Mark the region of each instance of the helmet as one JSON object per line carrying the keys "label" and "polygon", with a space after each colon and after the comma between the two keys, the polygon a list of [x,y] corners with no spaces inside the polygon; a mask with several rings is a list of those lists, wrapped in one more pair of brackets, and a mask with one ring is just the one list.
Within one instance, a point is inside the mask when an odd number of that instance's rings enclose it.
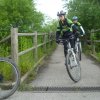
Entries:
{"label": "helmet", "polygon": [[57,13],[57,16],[66,15],[66,11],[65,13],[62,9],[61,11]]}
{"label": "helmet", "polygon": [[78,20],[78,18],[79,17],[75,16],[71,19],[74,20]]}

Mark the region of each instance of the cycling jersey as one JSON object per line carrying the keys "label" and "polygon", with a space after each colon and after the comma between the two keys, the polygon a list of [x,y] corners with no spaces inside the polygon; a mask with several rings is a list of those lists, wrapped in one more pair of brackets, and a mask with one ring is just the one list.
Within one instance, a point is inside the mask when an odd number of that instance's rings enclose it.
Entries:
{"label": "cycling jersey", "polygon": [[59,38],[60,35],[64,38],[71,36],[73,34],[72,29],[73,22],[69,19],[68,18],[64,18],[66,19],[63,21],[60,20],[58,24],[56,34],[56,38]]}
{"label": "cycling jersey", "polygon": [[75,23],[74,24],[76,28],[77,26],[77,30],[76,31],[73,27],[73,32],[76,32],[78,30],[79,31],[81,35],[85,35],[85,32],[82,26],[79,22]]}

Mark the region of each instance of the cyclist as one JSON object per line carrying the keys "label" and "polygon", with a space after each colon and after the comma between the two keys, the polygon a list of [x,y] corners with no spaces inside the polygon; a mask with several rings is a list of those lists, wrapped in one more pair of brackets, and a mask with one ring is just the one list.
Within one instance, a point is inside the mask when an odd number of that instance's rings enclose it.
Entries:
{"label": "cyclist", "polygon": [[[72,21],[70,19],[66,18],[65,19],[66,12],[62,11],[61,11],[57,13],[57,15],[59,18],[59,20],[56,33],[56,43],[58,43],[59,45],[60,40],[59,42],[60,35],[62,39],[69,39],[70,43],[72,48],[74,48],[75,44],[75,37],[72,30],[72,26],[74,25]],[[67,46],[66,42],[63,43],[64,47],[64,54],[66,58],[67,52]]]}
{"label": "cyclist", "polygon": [[[75,35],[75,39],[76,39],[80,36],[78,35],[84,36],[85,34],[85,32],[81,24],[80,23],[79,21],[78,23],[78,17],[76,16],[75,15],[72,19],[74,24],[73,28],[73,32]],[[74,29],[74,27],[75,27],[75,28]]]}

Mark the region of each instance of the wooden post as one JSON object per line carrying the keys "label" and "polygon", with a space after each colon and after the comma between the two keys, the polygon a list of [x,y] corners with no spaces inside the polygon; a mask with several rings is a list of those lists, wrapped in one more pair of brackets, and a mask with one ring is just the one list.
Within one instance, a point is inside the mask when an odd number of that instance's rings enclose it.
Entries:
{"label": "wooden post", "polygon": [[46,32],[44,35],[44,52],[46,52]]}
{"label": "wooden post", "polygon": [[47,36],[48,34],[48,51],[50,48],[50,34],[48,32]]}
{"label": "wooden post", "polygon": [[37,44],[38,46],[37,41],[37,32],[35,32],[34,40],[35,52],[35,61],[39,60],[38,59],[38,51]]}
{"label": "wooden post", "polygon": [[12,26],[11,31],[11,57],[16,64],[18,65],[18,28],[13,28]]}
{"label": "wooden post", "polygon": [[[96,51],[95,50],[95,40],[93,39],[93,53],[94,55]],[[94,33],[94,29],[93,32],[93,37],[95,36]]]}
{"label": "wooden post", "polygon": [[52,44],[51,37],[51,32],[49,32],[49,48],[50,48]]}
{"label": "wooden post", "polygon": [[93,54],[95,54],[96,53],[95,48],[95,42],[94,40],[93,49]]}
{"label": "wooden post", "polygon": [[49,38],[51,42],[50,41],[51,46],[53,44],[52,33],[51,31],[50,34],[50,38]]}
{"label": "wooden post", "polygon": [[91,32],[91,41],[92,49],[92,53],[95,54],[95,42],[93,38],[94,38],[94,29],[92,29]]}

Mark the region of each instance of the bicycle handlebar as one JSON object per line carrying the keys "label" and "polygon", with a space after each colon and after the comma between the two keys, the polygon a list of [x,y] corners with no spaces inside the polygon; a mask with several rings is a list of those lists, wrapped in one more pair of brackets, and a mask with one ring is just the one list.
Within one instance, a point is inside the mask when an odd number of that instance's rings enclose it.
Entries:
{"label": "bicycle handlebar", "polygon": [[59,39],[60,43],[68,42],[68,39]]}

